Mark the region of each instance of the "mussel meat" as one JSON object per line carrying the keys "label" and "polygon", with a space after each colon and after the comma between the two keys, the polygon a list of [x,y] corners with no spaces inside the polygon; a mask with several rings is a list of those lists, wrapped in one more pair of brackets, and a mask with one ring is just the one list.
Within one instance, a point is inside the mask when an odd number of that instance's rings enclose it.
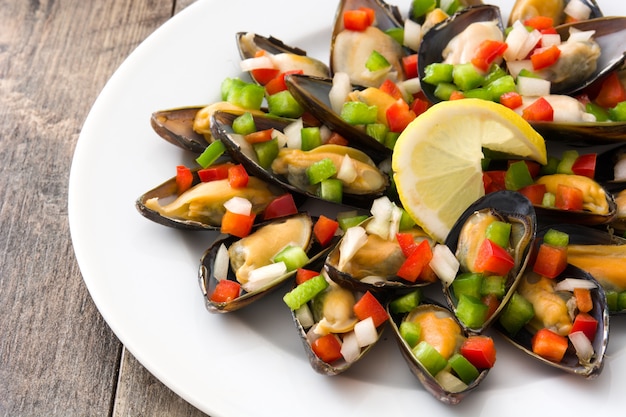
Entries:
{"label": "mussel meat", "polygon": [[518,20],[523,21],[538,16],[551,17],[556,25],[565,23],[567,17],[577,20],[584,20],[603,16],[601,11],[595,0],[581,0],[584,7],[576,8],[579,10],[571,11],[568,8],[569,0],[516,0],[509,16],[509,25]]}

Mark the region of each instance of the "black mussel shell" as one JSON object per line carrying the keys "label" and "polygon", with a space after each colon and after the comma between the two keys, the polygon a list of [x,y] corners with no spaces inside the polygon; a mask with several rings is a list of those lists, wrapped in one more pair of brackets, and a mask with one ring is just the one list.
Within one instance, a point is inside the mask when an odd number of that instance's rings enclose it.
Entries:
{"label": "black mussel shell", "polygon": [[202,153],[208,145],[208,142],[204,136],[194,131],[193,126],[194,119],[198,111],[205,106],[193,106],[157,111],[152,114],[150,120],[152,128],[161,137],[167,141],[181,148],[196,153]]}

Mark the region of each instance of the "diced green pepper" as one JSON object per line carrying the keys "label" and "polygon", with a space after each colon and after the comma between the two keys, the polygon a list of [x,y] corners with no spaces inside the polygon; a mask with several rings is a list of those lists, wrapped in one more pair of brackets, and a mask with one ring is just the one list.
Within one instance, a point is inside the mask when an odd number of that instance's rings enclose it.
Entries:
{"label": "diced green pepper", "polygon": [[348,101],[343,104],[340,116],[343,120],[352,125],[364,125],[377,122],[377,113],[378,111],[377,106],[369,106],[363,102],[353,101]]}
{"label": "diced green pepper", "polygon": [[437,84],[435,88],[434,95],[441,100],[445,101],[449,100],[453,92],[458,91],[458,87],[452,83],[446,83],[442,82]]}
{"label": "diced green pepper", "polygon": [[549,229],[544,235],[543,242],[553,246],[562,247],[566,247],[569,243],[569,234],[555,229]]}
{"label": "diced green pepper", "polygon": [[453,66],[453,73],[452,71],[453,82],[460,90],[465,91],[471,90],[476,88],[482,85],[484,81],[484,76],[480,73],[472,63],[467,63],[465,64],[458,64]]}
{"label": "diced green pepper", "polygon": [[436,0],[413,0],[411,4],[410,14],[413,19],[417,20],[428,13],[436,8],[437,4]]}
{"label": "diced green pepper", "polygon": [[404,41],[404,29],[401,27],[393,27],[395,28],[390,28],[385,31],[385,33],[391,37],[397,42],[401,45],[403,45]]}
{"label": "diced green pepper", "polygon": [[249,112],[245,112],[233,120],[232,127],[233,131],[237,134],[244,135],[255,132],[257,130],[253,115]]}
{"label": "diced green pepper", "polygon": [[214,163],[226,150],[225,145],[219,140],[214,141],[206,147],[202,154],[201,154],[196,158],[196,162],[203,168],[207,167]]}
{"label": "diced green pepper", "polygon": [[322,144],[321,132],[319,127],[305,127],[301,129],[301,150],[306,151],[316,148]]}
{"label": "diced green pepper", "polygon": [[511,298],[502,311],[498,319],[500,324],[506,330],[509,335],[514,336],[534,317],[534,309],[532,304],[528,300],[518,293],[516,292],[511,297]]}
{"label": "diced green pepper", "polygon": [[243,108],[256,110],[260,109],[262,103],[265,96],[265,91],[264,87],[253,83],[247,83],[243,82],[243,84],[236,82],[232,82],[227,92],[226,101]]}
{"label": "diced green pepper", "polygon": [[618,293],[617,302],[617,311],[621,311],[626,309],[626,291],[623,291]]}
{"label": "diced green pepper", "polygon": [[560,159],[554,156],[548,156],[547,164],[546,165],[542,165],[540,169],[540,174],[543,175],[551,175],[556,173],[557,172],[557,168],[560,161]]}
{"label": "diced green pepper", "polygon": [[412,353],[420,363],[430,374],[434,376],[446,367],[448,361],[431,345],[425,341],[421,341],[412,349]]}
{"label": "diced green pepper", "polygon": [[372,137],[378,141],[378,142],[385,143],[386,135],[389,131],[388,127],[382,123],[372,123],[366,125],[366,134]]}
{"label": "diced green pepper", "polygon": [[390,302],[389,307],[391,312],[395,314],[404,313],[408,313],[420,304],[422,297],[422,293],[420,289],[412,291],[397,298]]}
{"label": "diced green pepper", "polygon": [[540,75],[534,72],[529,70],[529,69],[524,68],[519,71],[518,76],[525,77],[536,78],[538,79],[543,78]]}
{"label": "diced green pepper", "polygon": [[456,307],[456,315],[461,322],[470,328],[479,328],[484,324],[487,318],[488,310],[488,306],[479,299],[472,296],[465,295],[461,295],[458,303]]}
{"label": "diced green pepper", "polygon": [[516,191],[528,185],[530,185],[534,182],[527,165],[522,159],[513,163],[508,167],[505,176],[505,185],[506,189]]}
{"label": "diced green pepper", "polygon": [[343,185],[341,181],[337,179],[330,178],[325,180],[321,181],[318,192],[318,195],[320,198],[330,202],[341,203],[343,196]]}
{"label": "diced green pepper", "polygon": [[280,251],[273,259],[273,263],[284,262],[287,268],[287,271],[293,271],[299,268],[303,267],[309,262],[309,258],[307,254],[302,247],[293,245],[289,245]]}
{"label": "diced green pepper", "polygon": [[247,83],[239,78],[227,78],[222,81],[221,86],[221,97],[223,101],[227,101],[229,93],[232,89],[238,88],[242,88]]}
{"label": "diced green pepper", "polygon": [[358,215],[353,215],[347,216],[343,216],[337,215],[337,219],[340,228],[345,232],[348,228],[356,226],[365,220],[370,216],[364,215]]}
{"label": "diced green pepper", "polygon": [[390,67],[389,61],[381,54],[377,50],[373,50],[367,60],[365,66],[369,72],[373,72],[382,70]]}
{"label": "diced green pepper", "polygon": [[494,101],[499,102],[502,95],[506,93],[516,91],[516,85],[514,79],[511,75],[506,75],[495,80],[488,85],[487,88],[493,98]]}
{"label": "diced green pepper", "polygon": [[440,8],[446,12],[446,14],[451,15],[463,7],[463,6],[459,0],[440,0]]}
{"label": "diced green pepper", "polygon": [[299,118],[304,113],[304,109],[292,95],[288,90],[283,90],[267,97],[268,109],[271,114],[282,117],[291,118]]}
{"label": "diced green pepper", "polygon": [[619,311],[618,306],[618,292],[614,290],[605,290],[605,293],[607,301],[607,306],[609,310],[609,312],[615,312]]}
{"label": "diced green pepper", "polygon": [[494,99],[490,91],[486,88],[478,87],[480,88],[476,88],[469,90],[463,92],[465,98],[477,98],[482,100],[491,101]]}
{"label": "diced green pepper", "polygon": [[319,293],[326,289],[329,285],[325,278],[321,274],[300,284],[294,288],[283,297],[283,300],[291,310],[295,310],[314,298]]}
{"label": "diced green pepper", "polygon": [[490,67],[489,71],[485,77],[484,86],[488,86],[496,80],[503,77],[507,75],[507,72],[501,67],[498,65],[494,64]]}
{"label": "diced green pepper", "polygon": [[501,221],[494,221],[488,225],[485,232],[486,238],[492,241],[500,246],[504,248],[508,248],[509,244],[511,229],[511,224],[507,222]]}
{"label": "diced green pepper", "polygon": [[337,173],[337,170],[331,158],[324,158],[314,163],[307,168],[306,171],[307,176],[311,185],[317,184],[331,177]]}
{"label": "diced green pepper", "polygon": [[579,155],[578,151],[574,149],[568,149],[562,152],[562,157],[557,167],[557,173],[562,174],[573,174],[572,167]]}
{"label": "diced green pepper", "polygon": [[556,198],[555,194],[548,192],[546,192],[543,197],[541,205],[544,207],[553,208],[554,206],[555,208]]}
{"label": "diced green pepper", "polygon": [[498,299],[502,299],[506,292],[506,278],[502,276],[494,275],[489,275],[484,278],[481,289],[481,295],[485,296],[490,294],[495,295]]}
{"label": "diced green pepper", "polygon": [[608,110],[594,103],[586,103],[585,110],[586,112],[591,114],[595,116],[597,122],[604,122],[609,120],[610,118]]}
{"label": "diced green pepper", "polygon": [[387,132],[384,143],[387,148],[392,149],[393,149],[401,133],[402,132]]}
{"label": "diced green pepper", "polygon": [[460,300],[461,296],[466,295],[471,296],[475,298],[480,298],[481,294],[482,284],[484,278],[484,274],[480,273],[467,272],[461,274],[454,279],[452,283],[452,288],[455,296],[457,300]]}
{"label": "diced green pepper", "polygon": [[624,101],[619,103],[614,107],[610,109],[609,110],[609,116],[611,120],[616,121],[626,121],[626,101]]}
{"label": "diced green pepper", "polygon": [[259,163],[263,168],[269,168],[274,160],[278,154],[279,150],[278,142],[277,137],[269,141],[252,144],[254,149]]}
{"label": "diced green pepper", "polygon": [[409,215],[407,211],[402,208],[400,208],[401,212],[402,212],[399,224],[399,229],[400,231],[412,229],[416,224],[415,220]]}
{"label": "diced green pepper", "polygon": [[421,334],[421,327],[419,323],[407,321],[403,321],[399,327],[399,331],[401,336],[407,343],[411,348],[415,347],[419,341]]}
{"label": "diced green pepper", "polygon": [[425,73],[422,81],[432,85],[436,85],[442,83],[453,83],[453,73],[454,67],[452,64],[440,63],[433,63],[425,67],[424,71]]}
{"label": "diced green pepper", "polygon": [[465,384],[469,384],[476,379],[479,375],[479,371],[472,363],[459,353],[454,353],[448,361],[452,369],[456,374]]}

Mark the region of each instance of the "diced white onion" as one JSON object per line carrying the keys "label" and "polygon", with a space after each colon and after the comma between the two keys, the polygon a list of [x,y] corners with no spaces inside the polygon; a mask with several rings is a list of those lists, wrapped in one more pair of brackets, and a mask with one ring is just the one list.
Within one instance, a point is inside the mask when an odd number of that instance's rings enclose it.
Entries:
{"label": "diced white onion", "polygon": [[588,289],[593,289],[597,287],[597,286],[593,281],[589,280],[574,278],[565,278],[557,283],[555,286],[555,291],[572,291],[577,288]]}
{"label": "diced white onion", "polygon": [[401,87],[407,94],[412,95],[416,94],[422,91],[421,84],[418,76],[414,78],[408,79],[403,81],[399,83],[399,88],[401,85]]}
{"label": "diced white onion", "polygon": [[374,343],[378,339],[378,334],[372,318],[373,317],[369,317],[356,323],[353,330],[356,336],[357,342],[360,347],[364,347]]}
{"label": "diced white onion", "polygon": [[519,20],[513,23],[513,28],[507,37],[506,42],[508,46],[502,57],[507,61],[524,60],[541,39],[541,33],[536,30],[529,32],[523,24]]}
{"label": "diced white onion", "polygon": [[355,226],[347,229],[342,240],[339,248],[340,256],[338,264],[339,270],[344,270],[346,265],[360,248],[367,242],[367,234],[364,228],[360,226]]}
{"label": "diced white onion", "polygon": [[216,254],[213,266],[213,275],[215,279],[219,281],[227,278],[229,266],[230,261],[228,251],[225,245],[221,244],[216,253]]}
{"label": "diced white onion", "polygon": [[329,139],[331,136],[333,132],[332,131],[328,126],[324,125],[323,124],[320,128],[320,134],[322,142],[322,143],[326,143]]}
{"label": "diced white onion", "polygon": [[355,332],[351,331],[345,334],[344,334],[340,351],[344,359],[348,362],[353,362],[357,360],[361,352],[361,348],[358,343]]}
{"label": "diced white onion", "polygon": [[524,60],[512,61],[507,62],[507,68],[509,72],[513,78],[517,78],[520,72],[524,69],[529,71],[533,71],[533,67],[531,59]]}
{"label": "diced white onion", "polygon": [[443,388],[445,390],[449,392],[454,393],[463,391],[468,388],[468,385],[447,370],[443,370],[436,374],[435,378],[438,382]]}
{"label": "diced white onion", "polygon": [[592,38],[595,34],[595,30],[582,31],[574,29],[575,28],[570,28],[570,35],[568,39],[567,40],[568,43],[573,42],[587,42],[592,39]]}
{"label": "diced white onion", "polygon": [[278,147],[282,148],[287,146],[288,138],[284,133],[276,129],[273,129],[271,137],[273,138],[271,139],[277,139]]}
{"label": "diced white onion", "polygon": [[297,319],[304,329],[308,329],[315,324],[315,320],[311,311],[306,303],[299,308],[295,310],[294,314]]}
{"label": "diced white onion", "polygon": [[517,89],[519,94],[523,96],[530,97],[538,97],[545,96],[550,94],[550,89],[551,83],[546,80],[532,77],[518,76],[517,79]]}
{"label": "diced white onion", "polygon": [[403,44],[414,51],[418,51],[422,40],[422,28],[420,24],[410,19],[405,19],[404,26],[404,33]]}
{"label": "diced white onion", "polygon": [[580,0],[570,0],[564,9],[564,13],[569,16],[577,20],[588,20],[591,14],[591,10],[585,3]]}
{"label": "diced white onion", "polygon": [[614,166],[614,180],[617,181],[621,181],[626,180],[626,158],[622,157]]}
{"label": "diced white onion", "polygon": [[250,215],[252,208],[252,203],[245,198],[236,196],[228,200],[224,203],[224,207],[229,211],[236,214],[245,215]]}
{"label": "diced white onion", "polygon": [[561,38],[559,34],[542,34],[541,42],[542,48],[548,48],[554,45],[558,46],[559,45],[561,44]]}
{"label": "diced white onion", "polygon": [[287,272],[287,268],[284,262],[281,262],[269,264],[255,269],[251,271],[248,278],[248,282],[241,285],[248,293],[262,288]]}
{"label": "diced white onion", "polygon": [[436,244],[433,249],[433,256],[429,264],[429,265],[441,281],[447,286],[451,285],[455,278],[460,266],[459,261],[449,248],[449,247],[443,244]]}
{"label": "diced white onion", "polygon": [[259,69],[273,69],[274,65],[272,61],[269,56],[264,55],[264,56],[249,58],[240,61],[240,68],[243,72]]}
{"label": "diced white onion", "polygon": [[579,359],[580,363],[589,363],[594,354],[594,350],[593,346],[591,342],[585,334],[581,331],[577,331],[569,334],[568,336],[575,350],[576,354]]}
{"label": "diced white onion", "polygon": [[385,240],[389,239],[390,223],[392,220],[393,210],[395,206],[388,197],[384,196],[378,198],[373,201],[370,211],[373,217],[367,224],[366,227],[367,232],[371,234],[375,234]]}
{"label": "diced white onion", "polygon": [[301,131],[303,127],[303,119],[299,118],[287,125],[283,130],[284,134],[286,135],[287,139],[286,143],[288,148],[295,149],[301,149]]}
{"label": "diced white onion", "polygon": [[355,163],[349,155],[345,154],[343,158],[340,166],[338,171],[336,175],[337,178],[346,184],[351,184],[358,176]]}
{"label": "diced white onion", "polygon": [[338,72],[333,75],[332,85],[329,94],[329,99],[332,110],[338,114],[340,114],[342,110],[344,102],[346,102],[348,95],[352,90],[352,87],[349,75],[343,72]]}

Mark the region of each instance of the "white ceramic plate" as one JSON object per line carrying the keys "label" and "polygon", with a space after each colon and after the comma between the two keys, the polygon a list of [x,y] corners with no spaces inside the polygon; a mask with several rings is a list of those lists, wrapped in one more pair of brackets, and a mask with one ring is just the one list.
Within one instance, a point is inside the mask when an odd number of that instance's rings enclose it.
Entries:
{"label": "white ceramic plate", "polygon": [[[623,382],[626,371],[626,328],[621,316],[613,320],[605,368],[599,379],[588,381],[541,366],[496,336],[499,360],[480,388],[455,408],[441,404],[425,391],[405,366],[389,331],[364,360],[340,376],[324,377],[311,369],[280,292],[233,314],[215,315],[206,312],[197,280],[197,268],[201,255],[217,235],[213,233],[192,233],[170,229],[148,221],[135,210],[134,201],[140,194],[174,175],[176,164],[193,163],[190,155],[159,138],[150,128],[149,117],[154,110],[216,102],[222,79],[240,75],[235,40],[236,31],[251,31],[277,37],[290,44],[302,47],[318,59],[327,60],[331,26],[337,1],[247,0],[200,0],[166,23],[135,50],[111,78],[89,113],[76,148],[70,177],[69,217],[75,252],[88,289],[99,310],[116,335],[151,373],[189,402],[213,417],[254,416],[313,416],[328,415],[357,416],[469,415],[492,415],[528,416],[537,411],[542,415],[601,414],[623,409]],[[600,0],[606,14],[626,14],[624,3]],[[494,2],[509,10],[513,0]],[[407,10],[408,0],[397,3]]]}

